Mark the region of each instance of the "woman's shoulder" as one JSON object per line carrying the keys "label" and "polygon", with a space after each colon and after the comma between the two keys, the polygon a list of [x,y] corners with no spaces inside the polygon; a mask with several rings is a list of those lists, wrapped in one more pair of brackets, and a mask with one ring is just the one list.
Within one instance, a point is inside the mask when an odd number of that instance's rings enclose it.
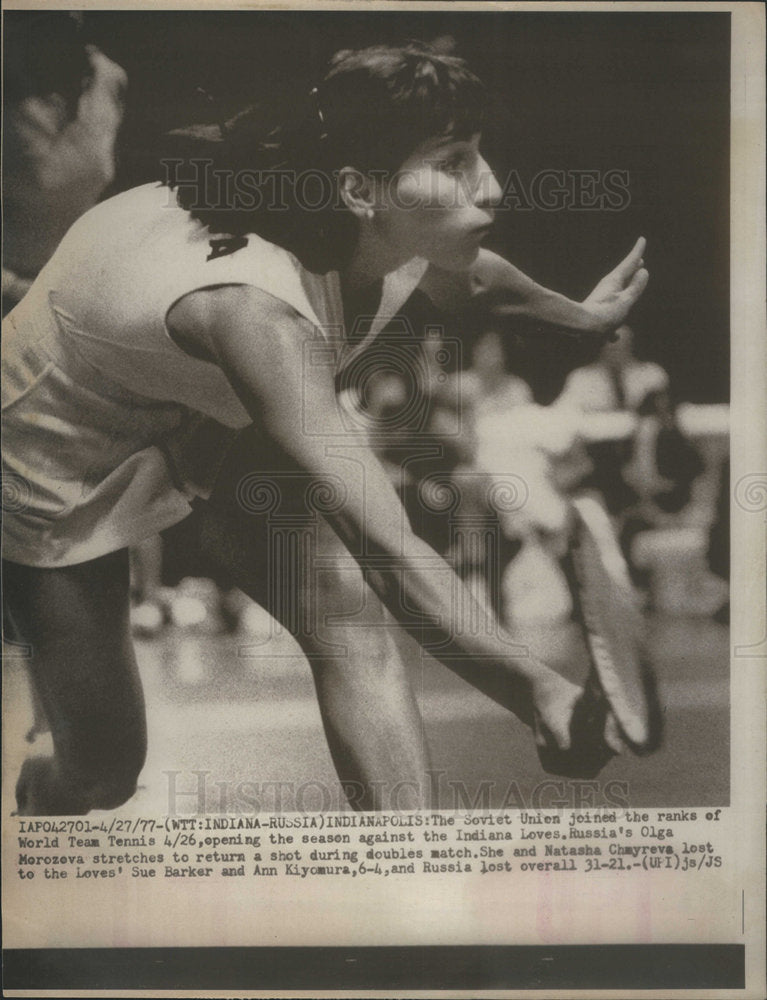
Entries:
{"label": "woman's shoulder", "polygon": [[175,192],[163,184],[143,185],[118,194],[98,206],[83,218],[79,236],[86,243],[92,238],[104,240],[114,249],[105,251],[110,255],[124,259],[129,270],[162,272],[158,278],[170,286],[175,280],[197,282],[202,287],[217,284],[254,284],[278,297],[283,288],[292,303],[297,289],[302,288],[302,266],[290,252],[254,233],[215,232],[178,204]]}
{"label": "woman's shoulder", "polygon": [[194,227],[189,225],[189,215],[178,207],[174,193],[160,183],[149,183],[122,191],[98,203],[83,214],[71,227],[60,245],[67,255],[77,254],[79,248],[91,253],[94,258],[104,261],[113,254],[133,254],[137,262],[147,258],[148,253],[160,251],[162,233],[175,234],[183,231],[185,239]]}
{"label": "woman's shoulder", "polygon": [[173,304],[167,315],[167,326],[173,334],[183,332],[224,330],[234,323],[247,325],[254,330],[259,327],[283,327],[287,323],[301,323],[301,315],[289,302],[255,285],[245,284],[228,284],[197,288]]}
{"label": "woman's shoulder", "polygon": [[101,217],[109,215],[127,215],[137,212],[141,214],[157,212],[161,210],[179,210],[174,192],[160,182],[150,182],[141,185],[132,187],[114,194],[99,203],[82,217],[83,219]]}

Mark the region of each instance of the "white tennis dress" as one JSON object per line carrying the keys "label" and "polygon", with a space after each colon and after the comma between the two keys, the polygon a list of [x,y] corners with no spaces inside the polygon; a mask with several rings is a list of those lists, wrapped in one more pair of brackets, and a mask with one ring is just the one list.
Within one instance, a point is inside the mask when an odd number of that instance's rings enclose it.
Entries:
{"label": "white tennis dress", "polygon": [[[189,357],[169,337],[165,321],[171,306],[187,293],[206,287],[234,284],[254,285],[286,302],[316,327],[319,337],[339,339],[344,329],[338,273],[319,275],[306,271],[292,254],[256,236],[229,238],[215,235],[177,206],[173,191],[154,183],[125,192],[95,207],[74,224],[26,296],[3,322],[3,558],[44,568],[71,565],[123,548],[186,517],[193,497],[208,495],[229,445],[250,419],[222,371],[215,364]],[[416,258],[385,277],[381,303],[368,335],[347,361],[370,342],[412,293],[427,265]],[[258,363],[258,342],[253,343],[254,364]]]}

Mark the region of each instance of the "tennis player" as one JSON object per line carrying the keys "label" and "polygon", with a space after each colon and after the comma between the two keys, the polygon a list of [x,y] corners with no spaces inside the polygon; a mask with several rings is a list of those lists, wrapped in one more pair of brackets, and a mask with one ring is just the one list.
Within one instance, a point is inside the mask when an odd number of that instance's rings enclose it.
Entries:
{"label": "tennis player", "polygon": [[[485,620],[444,562],[411,531],[394,488],[361,435],[349,430],[337,406],[333,365],[308,363],[306,359],[360,316],[374,317],[347,359],[366,347],[418,286],[442,306],[514,313],[601,338],[621,323],[646,284],[641,242],[582,304],[546,290],[482,247],[501,192],[479,149],[486,93],[462,60],[410,45],[340,52],[294,124],[264,131],[261,111],[249,110],[220,130],[211,178],[248,169],[250,190],[279,168],[288,211],[267,210],[258,196],[230,203],[177,172],[175,186],[145,185],[104,202],[79,219],[4,326],[3,397],[5,483],[16,490],[4,534],[6,600],[16,627],[32,649],[31,670],[52,729],[54,754],[26,760],[16,788],[20,814],[74,814],[119,806],[133,796],[146,753],[145,706],[129,629],[128,547],[194,513],[202,549],[247,593],[292,630],[311,664],[330,752],[353,807],[388,808],[395,787],[399,808],[429,805],[422,722],[390,624],[393,618],[454,671],[534,727],[539,747],[568,750],[571,715],[580,690],[494,628],[464,629],[464,609]],[[269,518],[276,504],[315,534],[296,574],[275,545]],[[305,178],[309,169],[332,181],[335,198],[326,206],[307,205]]]}

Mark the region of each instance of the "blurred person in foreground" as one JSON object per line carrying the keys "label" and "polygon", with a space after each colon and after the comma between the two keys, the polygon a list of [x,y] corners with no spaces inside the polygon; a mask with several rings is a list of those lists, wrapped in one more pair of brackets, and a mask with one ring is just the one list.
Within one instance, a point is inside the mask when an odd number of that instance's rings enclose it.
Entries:
{"label": "blurred person in foreground", "polygon": [[84,43],[81,22],[71,13],[48,11],[19,19],[11,13],[4,17],[3,211],[3,261],[2,276],[3,316],[21,299],[73,223],[100,198],[115,176],[115,143],[123,115],[123,97],[127,82],[125,71],[95,47]]}
{"label": "blurred person in foreground", "polygon": [[[96,203],[115,176],[115,141],[123,116],[123,96],[127,80],[124,70],[84,39],[80,16],[65,11],[6,12],[3,21],[3,98],[2,195],[3,219],[2,252],[2,313],[3,317],[23,298],[73,222]],[[48,727],[38,698],[33,690],[33,724],[26,737],[31,741]],[[8,610],[4,607],[4,633],[11,641],[17,632]]]}

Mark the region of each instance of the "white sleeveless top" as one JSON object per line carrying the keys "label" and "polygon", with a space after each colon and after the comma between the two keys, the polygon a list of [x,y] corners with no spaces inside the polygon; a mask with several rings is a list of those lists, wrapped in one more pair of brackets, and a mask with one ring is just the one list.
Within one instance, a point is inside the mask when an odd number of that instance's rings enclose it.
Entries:
{"label": "white sleeveless top", "polygon": [[[191,497],[208,494],[233,433],[252,422],[222,371],[215,364],[190,357],[169,337],[165,321],[172,304],[193,290],[227,284],[251,284],[284,301],[315,326],[318,337],[336,340],[343,336],[343,313],[338,273],[318,275],[305,270],[293,254],[252,234],[238,238],[216,236],[177,205],[174,192],[153,183],[125,192],[95,207],[74,224],[28,294],[3,323],[3,443],[5,517],[3,557],[30,565],[57,566],[80,562],[129,545],[187,516]],[[362,342],[344,354],[346,364],[366,348],[415,289],[426,268],[426,261],[415,259],[385,277],[379,310]]]}

